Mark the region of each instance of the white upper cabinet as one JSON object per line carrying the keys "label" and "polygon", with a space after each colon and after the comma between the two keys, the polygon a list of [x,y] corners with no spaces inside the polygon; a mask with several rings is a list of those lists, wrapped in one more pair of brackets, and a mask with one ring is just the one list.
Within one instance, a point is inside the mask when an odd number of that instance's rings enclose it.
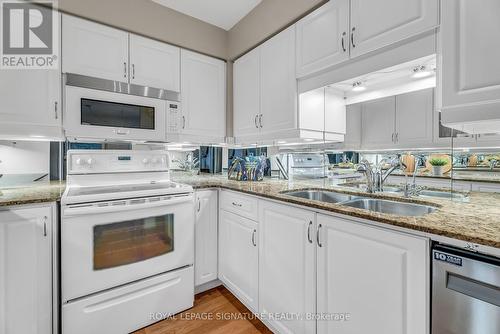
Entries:
{"label": "white upper cabinet", "polygon": [[139,85],[164,89],[179,92],[180,90],[180,48],[139,36],[130,33],[130,83]]}
{"label": "white upper cabinet", "polygon": [[227,211],[221,209],[219,217],[219,278],[252,312],[258,312],[258,225],[256,222]]}
{"label": "white upper cabinet", "polygon": [[296,67],[297,77],[302,77],[329,67],[349,59],[349,0],[332,0],[304,18],[297,22],[296,27],[297,40],[296,49],[297,54]]}
{"label": "white upper cabinet", "polygon": [[129,51],[128,42],[129,35],[127,32],[68,15],[63,15],[62,26],[62,73],[71,73],[112,80],[126,82],[128,82]]}
{"label": "white upper cabinet", "polygon": [[57,70],[2,70],[0,76],[0,138],[9,139],[24,139],[44,137],[57,139],[62,137],[61,106],[61,73]]}
{"label": "white upper cabinet", "polygon": [[395,140],[397,145],[408,148],[430,145],[433,141],[433,124],[434,102],[434,88],[408,93],[396,96],[396,119]]}
{"label": "white upper cabinet", "polygon": [[500,19],[500,2],[496,0],[484,0],[479,2],[467,0],[441,0],[441,23],[441,63],[438,68],[441,72],[441,81],[439,85],[442,95],[442,111],[448,113],[463,112],[463,118],[472,121],[482,120],[483,112],[495,114],[497,120],[500,106]]}
{"label": "white upper cabinet", "polygon": [[395,143],[395,97],[393,96],[362,103],[362,144],[363,148],[385,148],[392,147]]}
{"label": "white upper cabinet", "polygon": [[233,85],[234,107],[233,128],[235,136],[246,136],[260,133],[260,127],[258,122],[260,113],[260,47],[246,54],[234,62],[233,71]]}
{"label": "white upper cabinet", "polygon": [[[298,314],[302,315],[315,314],[315,250],[316,246],[314,237],[315,233],[315,213],[275,203],[262,199],[259,203],[259,236],[259,312],[264,315],[285,314]],[[273,327],[277,329],[279,333],[315,333],[315,320],[293,319],[282,320],[269,317],[269,321]]]}
{"label": "white upper cabinet", "polygon": [[224,141],[226,125],[225,117],[226,93],[226,64],[224,61],[186,50],[181,50],[181,82],[182,124],[181,134],[196,136],[209,140],[213,139],[216,143]]}
{"label": "white upper cabinet", "polygon": [[197,286],[217,279],[218,274],[217,269],[217,258],[218,232],[217,228],[218,224],[218,190],[196,191],[196,204],[195,241],[195,262],[194,266],[195,276],[195,285]]}
{"label": "white upper cabinet", "polygon": [[12,208],[5,210],[0,210],[0,268],[0,333],[19,334],[53,334],[53,295],[53,291],[52,230],[53,226],[52,211],[52,206],[38,207]]}
{"label": "white upper cabinet", "polygon": [[317,219],[321,247],[317,247],[317,313],[321,315],[350,313],[350,318],[346,321],[317,321],[317,334],[342,333],[424,334],[429,332],[429,243],[427,239],[369,226],[360,223],[318,214]]}
{"label": "white upper cabinet", "polygon": [[351,46],[350,55],[354,57],[376,50],[429,30],[439,25],[439,0],[433,0],[350,0],[351,8],[350,32]]}
{"label": "white upper cabinet", "polygon": [[261,62],[260,71],[261,83],[260,87],[261,105],[261,111],[258,122],[262,133],[270,133],[277,132],[281,130],[295,129],[297,125],[297,86],[295,72],[295,26],[292,26],[272,38],[261,46]]}
{"label": "white upper cabinet", "polygon": [[361,130],[361,126],[362,108],[361,104],[354,104],[346,107],[346,133],[344,142],[343,147],[347,149],[359,149],[361,145],[362,135]]}

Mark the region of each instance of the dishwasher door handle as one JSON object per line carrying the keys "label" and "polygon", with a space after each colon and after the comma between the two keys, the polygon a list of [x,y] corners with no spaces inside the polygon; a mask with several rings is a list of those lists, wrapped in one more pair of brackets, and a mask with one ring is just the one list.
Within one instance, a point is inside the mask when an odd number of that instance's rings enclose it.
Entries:
{"label": "dishwasher door handle", "polygon": [[446,285],[447,288],[468,296],[500,307],[500,287],[495,286],[450,272],[448,272],[448,277]]}

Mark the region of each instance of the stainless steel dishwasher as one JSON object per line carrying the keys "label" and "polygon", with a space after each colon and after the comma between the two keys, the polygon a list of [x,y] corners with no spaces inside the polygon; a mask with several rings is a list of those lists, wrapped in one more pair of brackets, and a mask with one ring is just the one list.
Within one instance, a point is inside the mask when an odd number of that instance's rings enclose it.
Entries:
{"label": "stainless steel dishwasher", "polygon": [[500,259],[493,257],[465,251],[448,246],[436,245],[433,250],[432,322],[432,334],[500,334]]}

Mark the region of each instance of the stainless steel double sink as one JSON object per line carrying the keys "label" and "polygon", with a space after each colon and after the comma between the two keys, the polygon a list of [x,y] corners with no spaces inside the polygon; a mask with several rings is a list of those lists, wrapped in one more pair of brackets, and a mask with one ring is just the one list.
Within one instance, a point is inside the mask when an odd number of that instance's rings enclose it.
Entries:
{"label": "stainless steel double sink", "polygon": [[284,194],[289,196],[329,203],[336,203],[341,205],[376,212],[404,216],[422,216],[433,212],[437,210],[437,208],[431,206],[425,205],[402,202],[395,201],[347,194],[332,191],[318,190],[298,190],[300,191],[285,192]]}

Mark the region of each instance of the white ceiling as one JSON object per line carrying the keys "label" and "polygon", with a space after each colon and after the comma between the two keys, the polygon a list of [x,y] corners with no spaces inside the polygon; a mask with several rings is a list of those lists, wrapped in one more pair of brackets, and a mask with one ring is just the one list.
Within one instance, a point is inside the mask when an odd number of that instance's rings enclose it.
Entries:
{"label": "white ceiling", "polygon": [[206,22],[224,29],[229,30],[256,6],[263,0],[151,0],[164,6]]}

